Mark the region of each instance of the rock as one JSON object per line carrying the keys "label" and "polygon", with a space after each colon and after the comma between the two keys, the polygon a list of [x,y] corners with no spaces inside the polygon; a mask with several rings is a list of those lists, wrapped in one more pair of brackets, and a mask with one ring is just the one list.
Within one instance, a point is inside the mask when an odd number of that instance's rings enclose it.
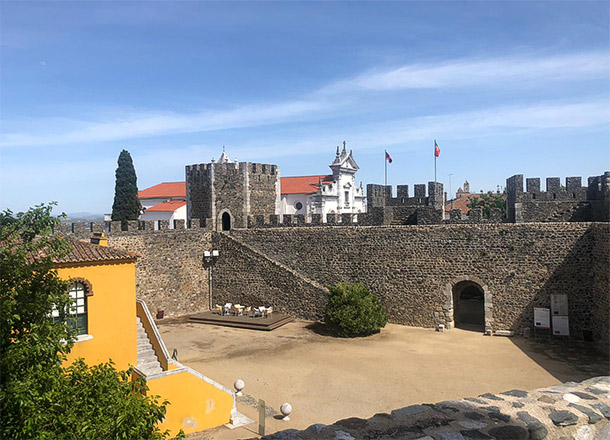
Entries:
{"label": "rock", "polygon": [[588,392],[592,394],[598,395],[602,395],[607,393],[607,391],[602,390],[598,388],[591,387],[587,387],[586,390]]}
{"label": "rock", "polygon": [[412,405],[407,407],[391,411],[391,416],[401,418],[415,414],[424,412],[429,411],[432,407],[428,405]]}
{"label": "rock", "polygon": [[574,404],[570,404],[567,406],[574,408],[588,416],[588,423],[590,424],[594,424],[602,420],[602,417],[596,412],[590,408],[582,405]]}
{"label": "rock", "polygon": [[528,433],[524,428],[520,426],[510,425],[505,425],[507,426],[496,427],[489,430],[489,434],[494,438],[504,440],[516,440],[527,439]]}
{"label": "rock", "polygon": [[338,430],[339,431],[335,431],[335,433],[334,440],[355,440],[355,438],[348,433],[344,431]]}
{"label": "rock", "polygon": [[464,415],[466,417],[473,420],[481,420],[485,418],[485,417],[483,414],[475,412],[465,412]]}
{"label": "rock", "polygon": [[578,423],[578,417],[570,411],[565,410],[561,410],[557,411],[555,410],[550,413],[549,417],[556,426],[569,426],[574,425]]}
{"label": "rock", "polygon": [[458,423],[460,426],[469,430],[475,430],[487,427],[488,425],[487,423],[478,421],[464,420],[466,421],[459,421]]}
{"label": "rock", "polygon": [[286,430],[280,431],[268,436],[263,437],[269,440],[303,440],[301,439],[303,438],[298,435],[300,431],[299,431],[295,429],[288,429]]}
{"label": "rock", "polygon": [[524,404],[519,402],[513,402],[512,405],[513,408],[523,408],[524,406]]}
{"label": "rock", "polygon": [[524,411],[522,411],[517,413],[518,418],[525,423],[529,431],[530,438],[533,440],[543,440],[548,434],[548,430],[541,421]]}
{"label": "rock", "polygon": [[459,432],[451,432],[447,433],[441,433],[440,435],[440,439],[443,440],[465,440],[461,433]]}
{"label": "rock", "polygon": [[314,424],[305,429],[305,433],[307,433],[315,435],[319,435],[321,431],[326,425],[322,424]]}
{"label": "rock", "polygon": [[432,407],[435,409],[443,410],[445,409],[449,409],[455,412],[466,410],[470,410],[475,409],[474,405],[468,402],[452,401],[445,401],[437,404]]}
{"label": "rock", "polygon": [[526,391],[520,390],[514,389],[516,390],[512,390],[501,393],[501,394],[511,396],[523,398],[528,396],[528,394]]}
{"label": "rock", "polygon": [[[579,428],[573,438],[575,440],[594,440],[595,438],[594,429],[590,427],[592,426],[586,425],[584,425]],[[603,439],[604,437],[599,436],[601,437],[597,437],[597,439]]]}
{"label": "rock", "polygon": [[610,420],[610,406],[600,402],[601,403],[597,403],[590,405],[594,408],[600,411],[603,415],[605,417]]}
{"label": "rock", "polygon": [[555,403],[558,399],[555,398],[548,395],[544,394],[537,399],[538,401],[551,404]]}
{"label": "rock", "polygon": [[581,399],[590,400],[597,400],[597,398],[588,394],[583,392],[573,391],[572,394],[577,396],[581,398]]}
{"label": "rock", "polygon": [[507,423],[510,421],[511,417],[498,411],[493,411],[488,414],[488,415],[491,419],[498,420]]}
{"label": "rock", "polygon": [[563,399],[570,403],[578,403],[580,400],[580,398],[574,394],[572,393],[567,393],[563,395]]}
{"label": "rock", "polygon": [[460,432],[466,440],[488,440],[492,439],[492,437],[477,430],[470,430],[466,431],[460,431]]}
{"label": "rock", "polygon": [[368,424],[367,420],[355,417],[343,419],[336,422],[333,424],[349,429],[361,429],[366,428]]}
{"label": "rock", "polygon": [[479,396],[480,397],[491,400],[501,401],[505,399],[490,393],[486,393]]}

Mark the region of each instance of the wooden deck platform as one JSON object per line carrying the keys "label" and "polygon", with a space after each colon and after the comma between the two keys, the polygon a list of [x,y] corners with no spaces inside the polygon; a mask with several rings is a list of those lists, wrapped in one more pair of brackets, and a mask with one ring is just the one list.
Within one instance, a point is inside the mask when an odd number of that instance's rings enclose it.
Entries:
{"label": "wooden deck platform", "polygon": [[267,331],[271,331],[292,321],[294,318],[286,314],[278,313],[274,313],[268,317],[257,317],[225,315],[221,315],[208,311],[189,316],[189,322],[225,326],[251,329]]}

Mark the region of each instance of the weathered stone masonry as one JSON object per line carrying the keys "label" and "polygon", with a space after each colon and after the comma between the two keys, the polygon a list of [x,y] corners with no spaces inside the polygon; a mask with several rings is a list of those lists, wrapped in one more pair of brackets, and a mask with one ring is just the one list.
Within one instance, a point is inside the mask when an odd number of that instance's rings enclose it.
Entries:
{"label": "weathered stone masonry", "polygon": [[419,226],[283,228],[260,230],[235,230],[230,233],[237,241],[221,234],[214,234],[214,241],[221,247],[222,257],[217,266],[216,276],[218,289],[232,302],[243,302],[241,294],[247,292],[247,301],[279,307],[299,317],[304,309],[307,316],[321,316],[324,304],[316,297],[307,305],[308,296],[299,292],[295,285],[292,293],[286,292],[284,300],[276,304],[276,291],[290,289],[285,282],[283,273],[267,272],[257,267],[260,263],[241,248],[239,243],[246,243],[258,253],[326,287],[340,281],[361,281],[381,298],[392,322],[409,325],[429,327],[439,324],[451,325],[451,285],[465,279],[471,279],[488,291],[488,329],[519,331],[532,325],[533,306],[549,306],[551,293],[567,293],[569,297],[570,326],[573,337],[582,337],[584,331],[591,331],[596,340],[608,340],[608,308],[610,289],[608,285],[609,224],[565,223],[531,224],[442,225]]}

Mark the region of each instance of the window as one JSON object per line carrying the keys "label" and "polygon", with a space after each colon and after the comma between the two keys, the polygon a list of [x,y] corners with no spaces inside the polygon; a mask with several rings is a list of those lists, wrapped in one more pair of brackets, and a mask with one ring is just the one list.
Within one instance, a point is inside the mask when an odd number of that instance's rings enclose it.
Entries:
{"label": "window", "polygon": [[301,202],[297,202],[294,206],[297,211],[301,210],[303,207],[302,203]]}
{"label": "window", "polygon": [[[87,310],[87,287],[82,282],[75,282],[70,286],[69,294],[73,302],[68,311],[68,318],[67,320],[68,324],[76,328],[78,336],[79,335],[87,334],[88,329]],[[52,316],[55,322],[63,320],[63,317],[59,310],[54,309],[52,312]]]}
{"label": "window", "polygon": [[344,193],[345,197],[345,205],[348,206],[349,206],[350,202],[349,197],[349,191],[345,191]]}

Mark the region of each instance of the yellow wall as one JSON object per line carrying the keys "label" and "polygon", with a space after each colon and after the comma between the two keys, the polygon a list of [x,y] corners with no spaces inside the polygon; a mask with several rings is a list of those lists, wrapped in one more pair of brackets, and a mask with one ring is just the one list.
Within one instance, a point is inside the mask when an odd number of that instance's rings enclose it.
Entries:
{"label": "yellow wall", "polygon": [[168,407],[164,422],[158,426],[163,430],[169,429],[172,435],[176,435],[181,428],[187,434],[218,426],[222,424],[229,423],[231,410],[233,406],[233,396],[215,387],[192,374],[187,371],[184,371],[146,381],[149,388],[148,395],[158,395],[163,396],[161,400],[166,399],[171,403]]}
{"label": "yellow wall", "polygon": [[57,267],[59,276],[65,279],[79,277],[86,279],[91,283],[93,296],[87,296],[88,316],[88,333],[94,338],[76,343],[68,357],[68,363],[79,357],[84,358],[88,364],[93,365],[113,359],[116,369],[126,369],[131,365],[137,365],[136,293],[135,288],[135,264],[131,262],[101,262]]}

